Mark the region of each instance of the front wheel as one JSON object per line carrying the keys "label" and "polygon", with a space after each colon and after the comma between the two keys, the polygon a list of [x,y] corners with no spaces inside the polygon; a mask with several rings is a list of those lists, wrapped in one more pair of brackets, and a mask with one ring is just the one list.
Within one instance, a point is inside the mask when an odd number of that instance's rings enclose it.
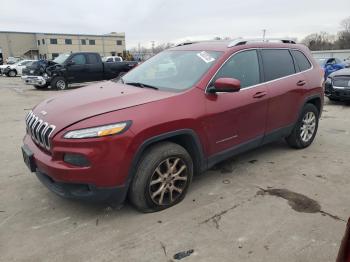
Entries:
{"label": "front wheel", "polygon": [[10,70],[12,71],[9,71],[7,75],[10,77],[15,77],[17,74],[18,73],[14,70]]}
{"label": "front wheel", "polygon": [[58,76],[60,77],[55,77],[51,82],[51,86],[56,89],[59,90],[66,90],[68,88],[68,84],[64,77],[62,77]]}
{"label": "front wheel", "polygon": [[143,212],[152,212],[162,210],[170,207],[180,202],[185,196],[193,175],[193,163],[191,158],[187,151],[184,148],[177,144],[169,142],[164,142],[151,147],[145,151],[139,163],[134,177],[129,190],[129,199],[134,206],[139,210]]}
{"label": "front wheel", "polygon": [[291,147],[299,149],[308,147],[313,141],[316,135],[318,127],[319,117],[319,112],[317,108],[313,104],[307,103],[303,108],[300,116],[292,132],[286,139],[287,142]]}

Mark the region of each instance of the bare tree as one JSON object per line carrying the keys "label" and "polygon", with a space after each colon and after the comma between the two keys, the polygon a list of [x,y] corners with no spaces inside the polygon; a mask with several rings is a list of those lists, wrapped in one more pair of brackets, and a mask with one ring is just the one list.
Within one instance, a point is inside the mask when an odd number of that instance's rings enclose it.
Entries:
{"label": "bare tree", "polygon": [[350,33],[350,17],[343,19],[340,24],[343,28],[344,31]]}

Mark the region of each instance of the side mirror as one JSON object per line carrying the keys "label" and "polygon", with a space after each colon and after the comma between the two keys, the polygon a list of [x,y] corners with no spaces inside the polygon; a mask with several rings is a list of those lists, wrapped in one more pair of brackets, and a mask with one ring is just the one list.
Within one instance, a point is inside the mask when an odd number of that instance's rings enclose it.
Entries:
{"label": "side mirror", "polygon": [[75,65],[75,62],[73,60],[69,60],[71,61],[68,61],[66,65],[68,66]]}
{"label": "side mirror", "polygon": [[237,92],[240,90],[241,86],[240,82],[238,79],[230,78],[218,78],[214,83],[214,85],[208,88],[209,93],[226,92]]}

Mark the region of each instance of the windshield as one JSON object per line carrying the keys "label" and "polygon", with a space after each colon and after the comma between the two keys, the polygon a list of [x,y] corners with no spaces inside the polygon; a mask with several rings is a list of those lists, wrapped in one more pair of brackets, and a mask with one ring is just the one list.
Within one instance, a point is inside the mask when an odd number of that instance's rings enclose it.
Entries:
{"label": "windshield", "polygon": [[62,54],[60,55],[53,60],[53,62],[60,64],[63,64],[67,59],[70,55],[71,54]]}
{"label": "windshield", "polygon": [[176,91],[186,90],[194,85],[215,62],[222,53],[223,52],[209,51],[165,51],[148,60],[142,64],[138,66],[121,78],[122,82],[126,84],[131,83],[141,83],[144,85],[152,86],[161,90]]}

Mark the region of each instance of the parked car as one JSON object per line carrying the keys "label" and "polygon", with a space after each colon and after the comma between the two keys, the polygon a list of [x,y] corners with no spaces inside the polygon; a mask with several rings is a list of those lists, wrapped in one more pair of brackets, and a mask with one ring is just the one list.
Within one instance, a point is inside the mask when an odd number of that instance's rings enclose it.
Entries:
{"label": "parked car", "polygon": [[22,78],[26,84],[33,85],[38,89],[45,88],[51,86],[51,87],[59,90],[63,90],[67,89],[69,83],[77,83],[93,81],[107,80],[112,79],[120,75],[124,74],[137,65],[137,62],[127,61],[123,62],[107,63],[102,62],[100,55],[98,53],[88,52],[77,52],[79,53],[62,54],[53,60],[53,65],[43,68],[41,63],[42,71],[36,71],[34,69],[32,74],[30,69],[29,74],[22,77]]}
{"label": "parked car", "polygon": [[347,58],[343,60],[345,61],[342,63],[344,63],[346,68],[350,68],[350,57]]}
{"label": "parked car", "polygon": [[[63,197],[81,199],[106,200],[121,204],[127,196],[136,208],[144,212],[158,211],[179,203],[185,196],[193,176],[232,156],[279,139],[284,138],[291,147],[300,149],[310,146],[315,137],[323,105],[323,72],[306,47],[284,39],[281,43],[252,42],[240,39],[232,42],[227,41],[195,43],[178,46],[159,53],[117,80],[93,84],[83,89],[78,89],[46,100],[34,107],[25,118],[27,129],[22,148],[24,160],[31,172],[35,172],[40,181],[52,191]],[[164,70],[166,63],[173,70]]]}
{"label": "parked car", "polygon": [[324,73],[325,80],[328,76],[328,75],[338,70],[342,69],[346,67],[345,63],[340,60],[341,59],[335,58],[321,58],[317,59],[319,63],[324,70],[325,74]]}
{"label": "parked car", "polygon": [[8,65],[2,66],[5,68],[1,68],[2,74],[4,74],[9,77],[14,77],[18,75],[22,75],[22,70],[27,66],[31,65],[36,60],[22,60],[12,65]]}
{"label": "parked car", "polygon": [[9,57],[5,60],[6,64],[10,65],[13,64],[14,64],[22,60],[24,60],[20,57]]}
{"label": "parked car", "polygon": [[345,68],[332,73],[328,76],[325,82],[325,94],[329,99],[333,101],[336,101],[343,100],[341,101],[350,100],[350,68]]}
{"label": "parked car", "polygon": [[118,56],[106,56],[108,57],[103,57],[102,60],[104,62],[121,62],[123,61],[122,57]]}

